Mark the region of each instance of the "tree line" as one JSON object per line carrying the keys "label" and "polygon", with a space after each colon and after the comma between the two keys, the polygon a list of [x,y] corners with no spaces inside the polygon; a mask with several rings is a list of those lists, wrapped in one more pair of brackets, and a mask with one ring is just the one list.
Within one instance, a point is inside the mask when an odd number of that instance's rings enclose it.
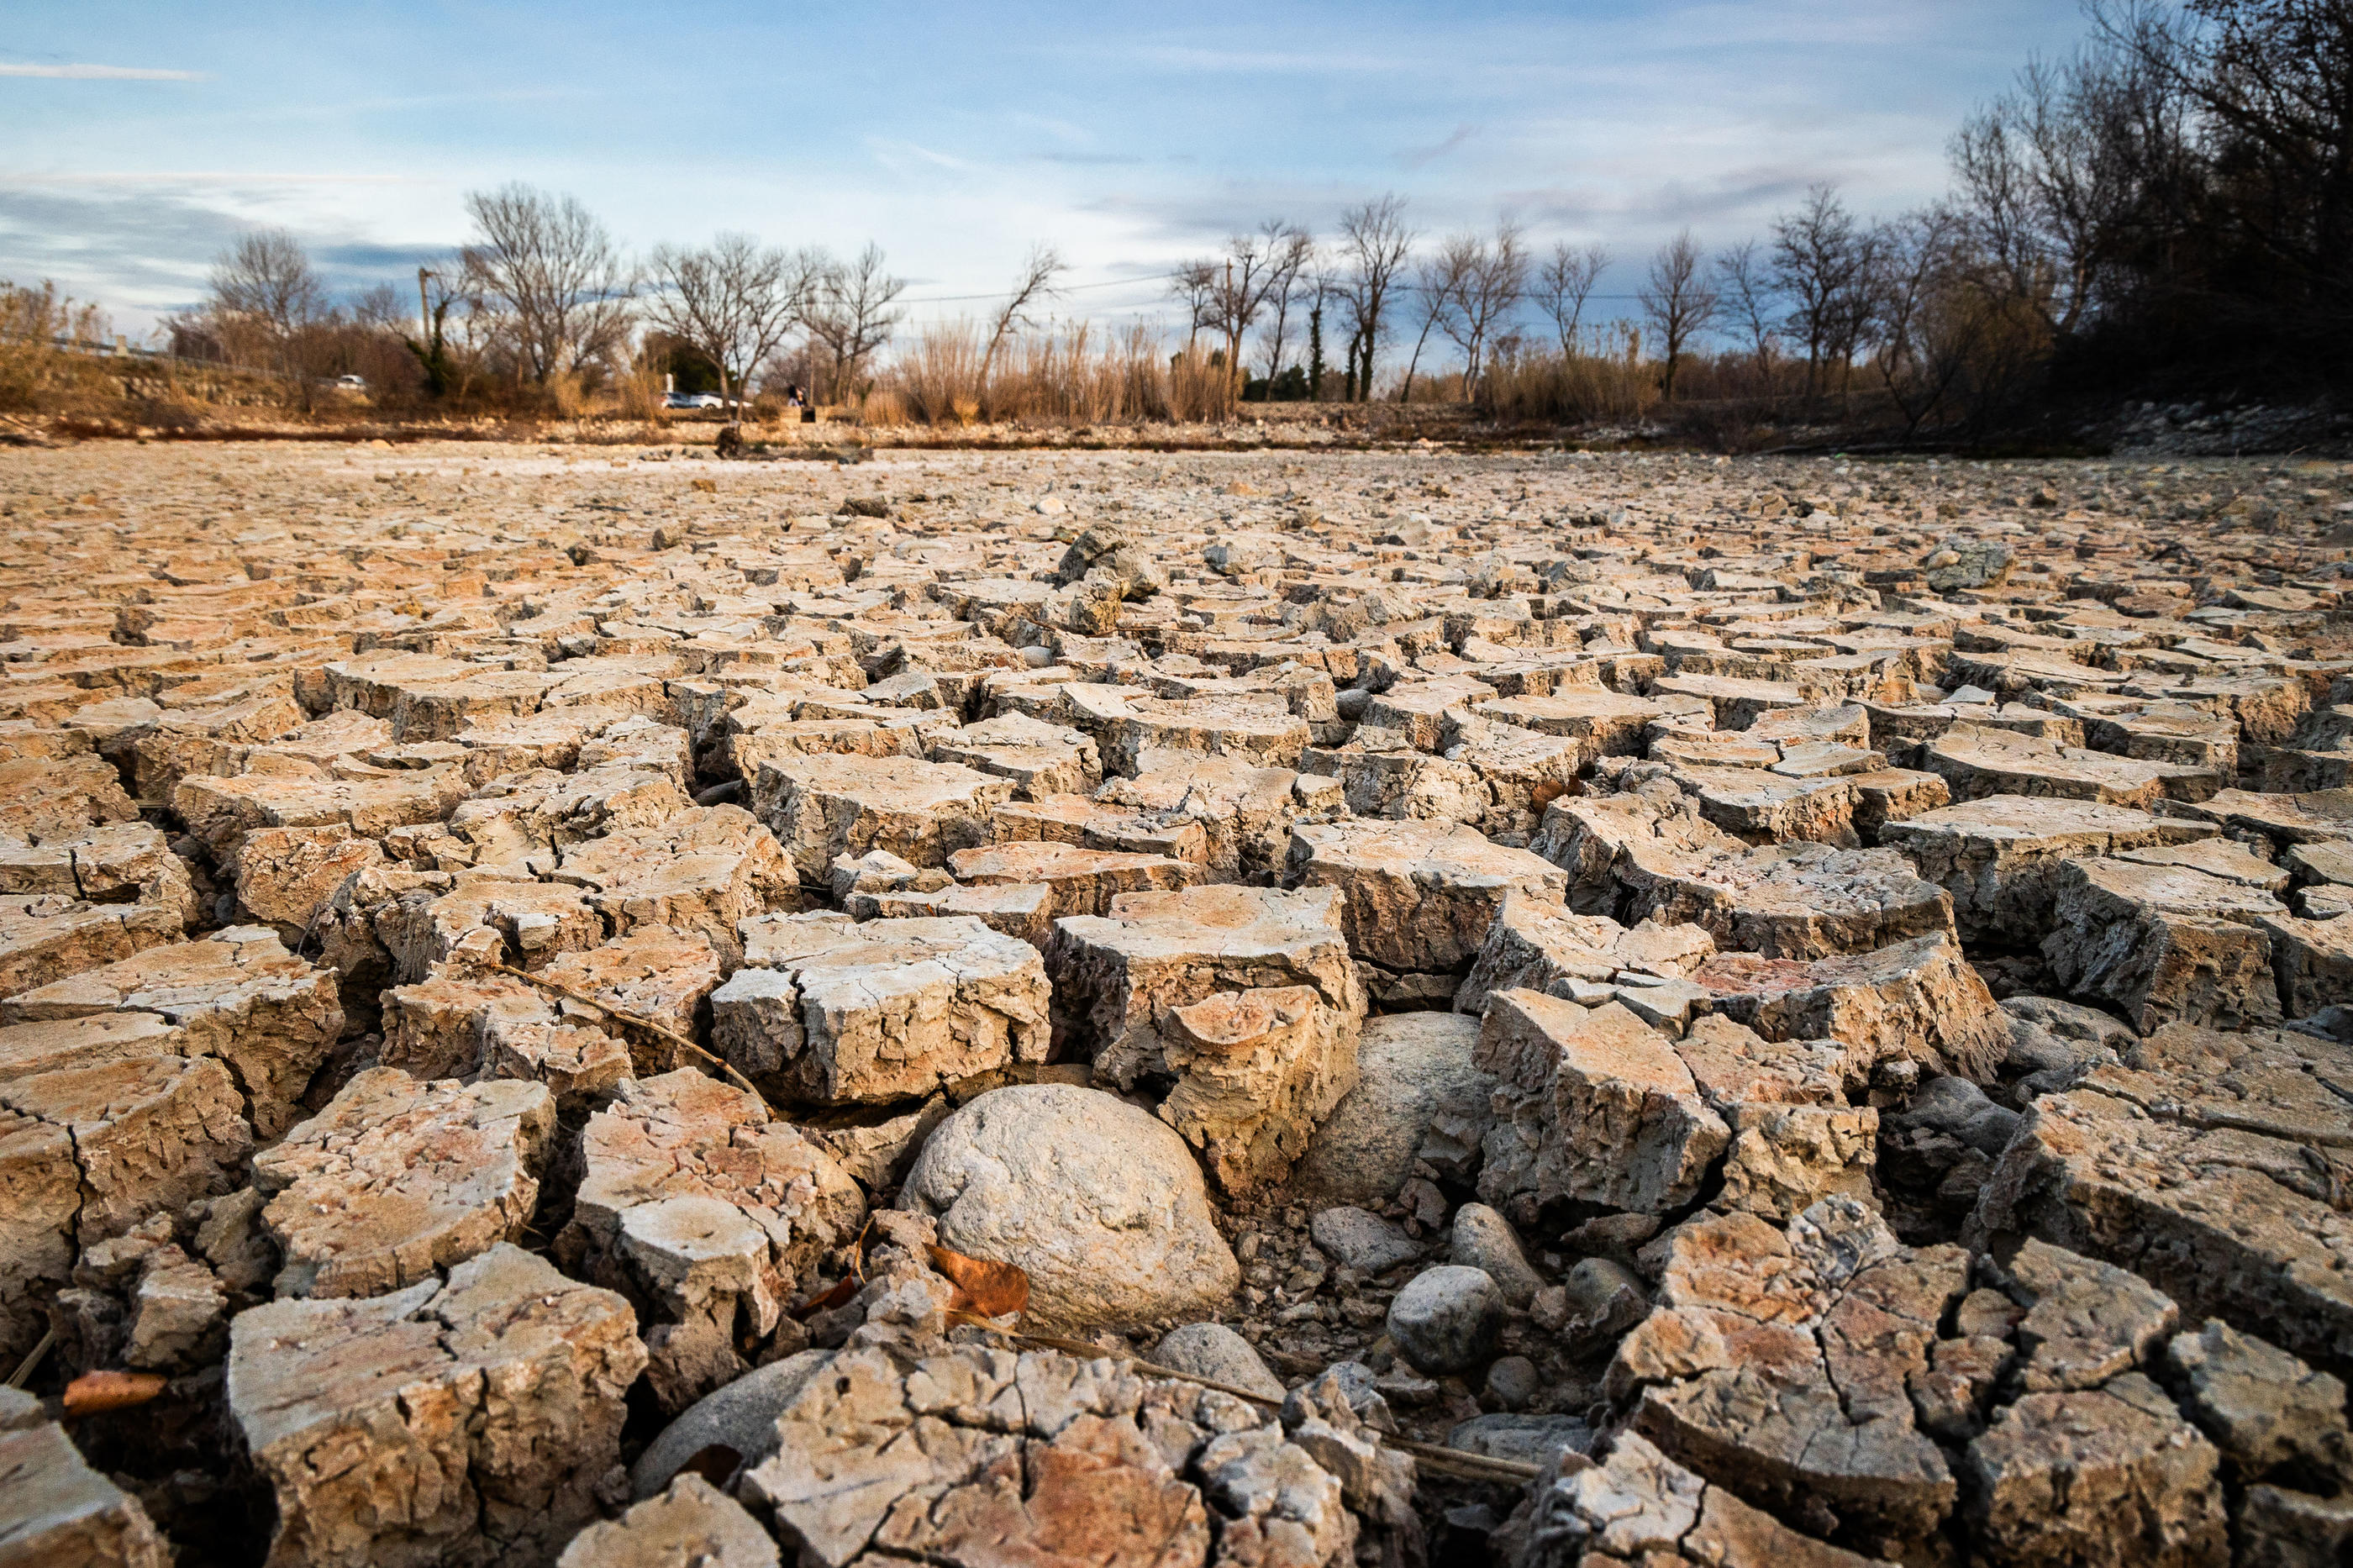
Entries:
{"label": "tree line", "polygon": [[602,222],[575,197],[512,184],[464,198],[475,235],[445,267],[420,269],[413,296],[401,284],[379,283],[343,306],[334,302],[301,244],[283,229],[248,233],[215,260],[203,304],[168,322],[174,353],[274,373],[306,389],[337,374],[360,374],[374,385],[413,384],[427,398],[464,403],[496,395],[555,404],[574,402],[636,371],[675,363],[709,375],[731,405],[747,395],[756,378],[798,378],[816,395],[861,387],[901,316],[893,304],[905,288],[872,244],[845,259],[815,247],[788,250],[741,233],[723,233],[704,246],[658,245],[640,262],[627,258]]}
{"label": "tree line", "polygon": [[[1428,237],[1393,193],[1348,207],[1326,235],[1273,217],[1166,275],[1188,354],[1243,398],[1468,402],[1500,418],[1574,419],[1729,408],[1787,422],[1863,420],[1904,435],[2019,419],[2072,397],[2339,385],[2353,342],[2353,0],[2090,0],[2086,40],[2066,58],[2031,62],[1951,139],[1948,194],[1919,209],[1873,220],[1820,184],[1755,237],[1711,250],[1687,230],[1618,270],[1637,273],[1630,310],[1598,310],[1618,259],[1601,245],[1532,246],[1519,225]],[[848,258],[723,233],[704,246],[659,246],[634,262],[576,199],[515,184],[466,197],[474,237],[448,265],[421,273],[416,300],[391,283],[335,305],[298,242],[282,231],[250,234],[218,259],[206,303],[171,324],[179,351],[276,373],[307,402],[325,374],[343,368],[457,405],[496,397],[561,407],[662,372],[734,401],[791,386],[816,401],[858,403],[918,362],[961,366],[954,396],[904,390],[922,407],[988,408],[1019,343],[1048,329],[1069,268],[1053,247],[1039,245],[986,320],[939,329],[892,361],[905,286],[872,244]],[[1028,361],[1101,375],[1067,353]]]}

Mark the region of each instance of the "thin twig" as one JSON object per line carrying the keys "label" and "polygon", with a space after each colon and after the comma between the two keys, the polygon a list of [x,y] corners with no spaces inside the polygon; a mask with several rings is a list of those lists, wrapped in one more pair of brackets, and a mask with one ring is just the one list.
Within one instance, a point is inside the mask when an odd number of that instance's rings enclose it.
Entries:
{"label": "thin twig", "polygon": [[[1240,1398],[1259,1405],[1279,1409],[1284,1401],[1255,1392],[1147,1362],[1132,1352],[1113,1352],[1090,1342],[1045,1334],[998,1330],[1017,1342],[1092,1358],[1117,1355],[1139,1371],[1155,1377],[1186,1382]],[[1473,1479],[1518,1482],[1539,1479],[1545,1472],[1540,1466],[1384,1435],[1381,1441],[1419,1459],[1468,1471],[1485,1471]]]}
{"label": "thin twig", "polygon": [[52,1325],[21,1361],[8,1380],[7,1386],[12,1389],[22,1389],[54,1344],[57,1337],[56,1329]]}
{"label": "thin twig", "polygon": [[1542,1467],[1522,1461],[1501,1458],[1385,1435],[1382,1441],[1414,1457],[1419,1462],[1435,1464],[1472,1479],[1516,1484],[1542,1479],[1546,1472]]}
{"label": "thin twig", "polygon": [[730,1063],[686,1037],[649,1018],[626,1011],[596,997],[540,975],[494,962],[483,967],[543,988],[575,1002],[595,1008],[623,1024],[640,1028],[715,1067],[753,1098],[772,1122],[782,1120],[749,1079]]}

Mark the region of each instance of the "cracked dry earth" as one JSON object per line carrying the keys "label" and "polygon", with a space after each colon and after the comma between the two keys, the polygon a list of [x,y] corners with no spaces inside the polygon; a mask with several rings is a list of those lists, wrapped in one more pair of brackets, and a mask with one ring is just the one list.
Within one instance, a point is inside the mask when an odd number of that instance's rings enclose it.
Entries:
{"label": "cracked dry earth", "polygon": [[[2283,462],[1879,463],[1589,455],[889,455],[862,466],[716,463],[678,450],[284,445],[16,450],[0,470],[0,1564],[2324,1564],[2353,1558],[2353,470]],[[933,1247],[1025,1271],[1026,1316],[977,1323]],[[147,1374],[154,1397],[111,1410],[64,1397],[88,1373]]]}

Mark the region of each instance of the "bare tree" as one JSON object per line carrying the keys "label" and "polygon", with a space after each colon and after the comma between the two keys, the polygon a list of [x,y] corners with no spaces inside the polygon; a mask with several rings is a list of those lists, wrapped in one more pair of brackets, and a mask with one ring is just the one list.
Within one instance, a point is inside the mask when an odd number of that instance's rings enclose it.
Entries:
{"label": "bare tree", "polygon": [[903,314],[891,307],[905,288],[904,280],[886,273],[881,248],[870,242],[851,262],[826,262],[818,271],[812,308],[805,320],[810,333],[828,350],[838,395],[860,391],[860,373],[869,358],[887,342]]}
{"label": "bare tree", "polygon": [[209,274],[210,310],[217,316],[243,319],[263,328],[281,344],[325,312],[325,291],[301,245],[290,231],[280,228],[249,232],[217,258]]}
{"label": "bare tree", "polygon": [[[2092,100],[2104,106],[2111,159],[2126,163],[2147,205],[2169,206],[2167,226],[2177,233],[2195,223],[2247,245],[2264,260],[2255,311],[2289,320],[2292,333],[2319,328],[2310,338],[2322,354],[2342,358],[2348,331],[2348,257],[2353,257],[2353,6],[2343,0],[2200,0],[2185,8],[2160,8],[2143,0],[2090,0],[2088,6],[2105,58],[2087,76],[2104,86]],[[2187,127],[2193,109],[2212,171],[2192,171]],[[2179,199],[2193,189],[2212,197],[2210,205]]]}
{"label": "bare tree", "polygon": [[461,251],[462,263],[479,294],[502,310],[520,368],[540,385],[560,372],[575,370],[611,353],[625,342],[630,329],[635,280],[602,224],[573,196],[547,194],[518,182],[494,191],[469,193],[465,204],[478,231],[478,241]]}
{"label": "bare tree", "polygon": [[1856,275],[1853,282],[1838,299],[1830,321],[1829,362],[1838,372],[1841,413],[1846,409],[1855,362],[1862,345],[1873,329],[1878,299],[1873,281],[1881,266],[1879,252],[1887,231],[1876,225],[1862,230],[1856,243]]}
{"label": "bare tree", "polygon": [[762,245],[749,234],[723,233],[703,248],[657,247],[650,259],[659,285],[649,296],[645,312],[649,321],[708,360],[720,373],[722,399],[739,403],[745,397],[751,372],[782,343],[807,311],[814,271],[807,258]]}
{"label": "bare tree", "polygon": [[1058,293],[1057,280],[1069,268],[1052,246],[1042,243],[1033,246],[1013,290],[994,318],[979,375],[979,385],[985,395],[996,357],[1008,334],[1029,324],[1029,312],[1035,305]]}
{"label": "bare tree", "polygon": [[1710,326],[1721,308],[1721,297],[1705,279],[1703,253],[1687,229],[1661,247],[1652,260],[1640,297],[1650,322],[1658,330],[1662,342],[1664,365],[1662,399],[1672,404],[1681,359],[1694,338]]}
{"label": "bare tree", "polygon": [[1949,210],[1933,209],[1884,225],[1873,247],[1869,284],[1874,326],[1871,361],[1891,402],[1905,422],[1907,438],[1945,405],[1975,359],[1988,319],[1960,283],[1963,224]]}
{"label": "bare tree", "polygon": [[1265,335],[1269,358],[1267,378],[1270,388],[1282,372],[1289,314],[1302,289],[1303,278],[1314,259],[1316,247],[1314,238],[1305,229],[1279,219],[1269,219],[1261,225],[1267,256],[1266,307],[1272,312],[1272,322]]}
{"label": "bare tree", "polygon": [[1473,236],[1455,236],[1442,242],[1434,255],[1424,258],[1416,269],[1412,289],[1419,324],[1415,343],[1399,392],[1398,403],[1409,403],[1419,357],[1431,332],[1452,313],[1466,279],[1477,264],[1480,243]]}
{"label": "bare tree", "polygon": [[1259,250],[1259,235],[1240,233],[1226,240],[1226,258],[1217,270],[1217,279],[1209,287],[1209,324],[1226,335],[1226,375],[1242,375],[1242,337],[1259,319],[1259,312],[1266,304],[1266,258]]}
{"label": "bare tree", "polygon": [[1342,297],[1349,310],[1352,329],[1351,359],[1356,369],[1358,396],[1370,399],[1376,358],[1394,287],[1411,250],[1415,234],[1404,224],[1404,199],[1391,193],[1347,210],[1340,219],[1340,243],[1345,271],[1341,282]]}
{"label": "bare tree", "polygon": [[2179,198],[2192,155],[2169,33],[2144,14],[2132,36],[2140,42],[2052,62],[2036,60],[2020,72],[2014,90],[1974,115],[1953,141],[1952,158],[1973,240],[2010,299],[2033,307],[2054,334],[2071,333],[2107,289],[2112,274],[2149,246],[2142,229],[2153,208]]}
{"label": "bare tree", "polygon": [[1773,306],[1771,283],[1757,241],[1751,239],[1725,251],[1715,260],[1716,273],[1726,313],[1730,315],[1736,329],[1747,338],[1758,374],[1763,377],[1770,372],[1778,340],[1772,316]]}
{"label": "bare tree", "polygon": [[1188,318],[1188,348],[1194,342],[1204,327],[1211,324],[1214,317],[1214,298],[1220,264],[1215,259],[1202,258],[1181,263],[1171,275],[1170,295],[1187,304]]}
{"label": "bare tree", "polygon": [[1222,334],[1226,341],[1224,362],[1229,375],[1240,375],[1240,348],[1242,338],[1264,309],[1272,245],[1262,247],[1258,235],[1236,235],[1229,238],[1225,258],[1211,264],[1206,316],[1202,324]]}
{"label": "bare tree", "polygon": [[1810,401],[1820,395],[1821,368],[1843,342],[1851,345],[1860,321],[1855,312],[1862,292],[1867,258],[1865,237],[1831,184],[1813,184],[1801,208],[1775,221],[1772,273],[1775,285],[1791,304],[1788,325],[1792,336],[1805,344],[1808,357],[1807,395]]}
{"label": "bare tree", "polygon": [[1456,308],[1440,324],[1464,354],[1463,397],[1471,400],[1483,368],[1483,354],[1493,336],[1506,326],[1526,294],[1530,261],[1518,226],[1508,221],[1499,224],[1493,245],[1473,243],[1469,252],[1469,264],[1456,289]]}
{"label": "bare tree", "polygon": [[209,275],[210,292],[205,310],[208,333],[228,362],[277,374],[302,408],[312,405],[314,382],[322,363],[321,329],[333,321],[323,287],[300,242],[284,228],[249,232],[218,257]]}
{"label": "bare tree", "polygon": [[1612,258],[1599,244],[1577,248],[1560,241],[1536,273],[1535,292],[1538,302],[1556,325],[1564,358],[1574,353],[1583,309]]}
{"label": "bare tree", "polygon": [[398,284],[380,282],[370,286],[353,299],[350,307],[351,319],[354,324],[374,332],[404,335],[416,318],[416,309],[408,295]]}

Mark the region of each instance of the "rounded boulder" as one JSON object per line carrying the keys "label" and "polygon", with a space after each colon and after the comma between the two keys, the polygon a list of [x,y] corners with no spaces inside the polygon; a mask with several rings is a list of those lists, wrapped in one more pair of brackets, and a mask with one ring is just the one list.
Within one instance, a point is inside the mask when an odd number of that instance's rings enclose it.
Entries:
{"label": "rounded boulder", "polygon": [[1493,1352],[1505,1312],[1504,1298],[1492,1278],[1482,1269],[1446,1264],[1428,1269],[1412,1279],[1392,1300],[1387,1324],[1388,1336],[1416,1370],[1433,1375],[1467,1371],[1486,1360]]}
{"label": "rounded boulder", "polygon": [[1180,1135],[1159,1120],[1107,1093],[1070,1085],[1039,1084],[1005,1088],[979,1096],[941,1123],[926,1142],[902,1187],[903,1202],[936,1218],[941,1245],[976,1258],[1016,1265],[1029,1276],[1031,1321],[1048,1328],[1078,1329],[1203,1317],[1231,1296],[1240,1283],[1240,1268],[1216,1225],[1203,1175]]}
{"label": "rounded boulder", "polygon": [[1149,1357],[1155,1364],[1278,1400],[1286,1396],[1285,1385],[1272,1373],[1251,1343],[1229,1327],[1210,1321],[1179,1326],[1162,1338]]}

